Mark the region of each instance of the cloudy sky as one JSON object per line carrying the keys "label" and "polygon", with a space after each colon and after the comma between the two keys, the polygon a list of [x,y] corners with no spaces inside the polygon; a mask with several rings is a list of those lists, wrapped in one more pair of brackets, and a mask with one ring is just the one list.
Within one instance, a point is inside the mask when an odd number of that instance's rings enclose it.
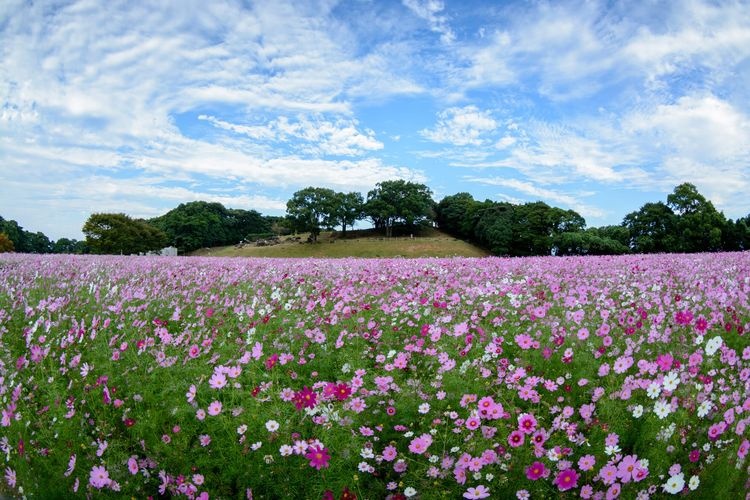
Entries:
{"label": "cloudy sky", "polygon": [[476,198],[522,202],[539,200],[582,213],[590,226],[615,223],[647,201],[661,201],[680,182],[692,182],[731,219],[750,213],[750,2],[695,1],[581,2],[428,0],[212,1],[56,1],[2,0],[0,12],[0,215],[51,237],[81,237],[81,225],[92,212],[123,212],[136,217],[152,217],[191,200],[208,200],[268,214],[282,214],[292,192],[309,185],[366,192],[379,181],[400,178],[428,184],[438,199],[465,190]]}

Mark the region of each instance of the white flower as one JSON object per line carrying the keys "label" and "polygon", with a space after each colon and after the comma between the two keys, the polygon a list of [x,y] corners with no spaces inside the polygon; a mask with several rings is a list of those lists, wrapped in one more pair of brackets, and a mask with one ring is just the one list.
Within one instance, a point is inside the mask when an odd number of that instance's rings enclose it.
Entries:
{"label": "white flower", "polygon": [[659,383],[657,382],[653,382],[648,386],[647,390],[647,394],[651,399],[655,399],[660,395],[661,391],[661,387]]}
{"label": "white flower", "polygon": [[345,363],[342,367],[341,369],[342,373],[348,373],[351,369],[350,365],[349,363]]}
{"label": "white flower", "polygon": [[618,445],[612,445],[610,446],[606,446],[605,449],[605,453],[609,456],[611,456],[620,453],[621,449]]}
{"label": "white flower", "polygon": [[704,339],[703,335],[698,335],[697,337],[696,335],[695,342],[694,340],[695,345],[701,345]]}
{"label": "white flower", "polygon": [[294,449],[289,445],[284,444],[286,445],[282,445],[279,449],[279,452],[281,456],[289,456],[293,453]]}
{"label": "white flower", "polygon": [[664,491],[672,494],[676,494],[682,491],[685,485],[684,476],[683,472],[678,474],[670,477],[669,479],[663,486]]}
{"label": "white flower", "polygon": [[486,473],[485,476],[486,481],[492,481],[494,478],[494,474],[490,473]]}
{"label": "white flower", "polygon": [[644,409],[642,405],[636,405],[633,410],[632,415],[635,418],[639,418],[642,416],[643,412]]}
{"label": "white flower", "polygon": [[409,498],[414,496],[418,493],[417,492],[413,487],[406,487],[404,491],[404,496],[408,497]]}
{"label": "white flower", "polygon": [[679,378],[677,374],[673,370],[663,379],[663,386],[666,391],[672,392],[676,389],[679,383]]}
{"label": "white flower", "polygon": [[237,433],[241,435],[242,435],[246,432],[248,427],[247,426],[246,424],[241,424],[237,429]]}
{"label": "white flower", "polygon": [[430,408],[430,407],[429,403],[422,403],[418,408],[418,412],[421,414],[425,414],[429,412]]}
{"label": "white flower", "polygon": [[372,449],[370,448],[362,448],[360,452],[361,457],[366,459],[370,458],[374,458],[374,453]]}
{"label": "white flower", "polygon": [[274,432],[279,429],[279,423],[274,420],[270,420],[265,423],[265,426],[269,432]]}
{"label": "white flower", "polygon": [[715,336],[706,343],[705,351],[707,356],[712,356],[721,346],[723,342],[721,336]]}
{"label": "white flower", "polygon": [[704,400],[699,406],[697,411],[697,415],[702,418],[706,416],[709,412],[713,406],[711,402],[707,400]]}
{"label": "white flower", "polygon": [[661,419],[666,418],[671,412],[671,406],[664,401],[659,401],[655,402],[654,409],[654,413]]}
{"label": "white flower", "polygon": [[688,486],[691,491],[693,491],[697,489],[700,483],[700,480],[698,476],[694,475],[689,479]]}

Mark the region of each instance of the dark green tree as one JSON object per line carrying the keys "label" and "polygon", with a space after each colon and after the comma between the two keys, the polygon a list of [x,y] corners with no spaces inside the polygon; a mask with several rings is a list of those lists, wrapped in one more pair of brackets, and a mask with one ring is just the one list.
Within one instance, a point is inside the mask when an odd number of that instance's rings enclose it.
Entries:
{"label": "dark green tree", "polygon": [[52,250],[52,243],[44,233],[40,232],[33,233],[29,232],[26,232],[26,241],[27,251],[30,253],[36,253],[40,254],[45,253],[50,253]]}
{"label": "dark green tree", "polygon": [[94,253],[105,254],[133,254],[157,250],[165,246],[167,239],[166,235],[159,229],[140,219],[134,219],[122,213],[97,213],[91,215],[83,226],[83,232],[86,237],[86,244]]}
{"label": "dark green tree", "polygon": [[314,243],[318,236],[323,228],[330,229],[336,225],[336,195],[333,190],[326,188],[307,187],[294,193],[292,197],[287,203],[287,216],[294,230],[302,232],[309,232]]}
{"label": "dark green tree", "polygon": [[726,233],[728,222],[722,213],[718,212],[712,203],[699,193],[696,187],[688,182],[675,187],[674,192],[667,196],[667,204],[677,216],[675,236],[675,250],[681,252],[694,252],[717,251],[722,249],[722,232]]}
{"label": "dark green tree", "polygon": [[675,234],[677,221],[677,217],[669,206],[661,202],[644,204],[639,210],[627,214],[623,220],[623,225],[628,231],[630,235],[629,246],[633,252],[641,253],[668,252],[677,251]]}
{"label": "dark green tree", "polygon": [[450,234],[462,239],[472,239],[475,237],[474,230],[474,226],[478,220],[473,220],[474,224],[467,224],[467,220],[474,219],[478,202],[468,193],[462,192],[454,195],[444,197],[436,206],[436,221],[440,229]]}
{"label": "dark green tree", "polygon": [[357,192],[344,193],[335,193],[333,216],[336,223],[342,227],[342,235],[346,235],[347,226],[352,227],[356,221],[363,217],[364,201],[362,194]]}
{"label": "dark green tree", "polygon": [[84,241],[79,241],[75,239],[64,238],[60,238],[52,244],[52,253],[61,254],[81,254],[86,253],[86,247]]}
{"label": "dark green tree", "polygon": [[485,202],[484,207],[477,214],[477,221],[474,228],[475,240],[495,255],[508,256],[514,254],[514,249],[516,221],[515,206],[509,203],[501,203]]}
{"label": "dark green tree", "polygon": [[368,194],[363,213],[372,220],[376,228],[385,230],[387,237],[391,237],[394,225],[400,223],[409,228],[414,228],[419,225],[435,218],[435,203],[432,198],[432,192],[426,185],[402,180],[390,180],[378,183]]}

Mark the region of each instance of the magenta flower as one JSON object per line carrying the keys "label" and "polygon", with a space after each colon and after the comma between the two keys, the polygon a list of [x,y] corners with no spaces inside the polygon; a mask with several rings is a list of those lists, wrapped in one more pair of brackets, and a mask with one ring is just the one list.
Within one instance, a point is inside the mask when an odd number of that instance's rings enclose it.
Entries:
{"label": "magenta flower", "polygon": [[560,491],[566,491],[577,487],[577,482],[580,475],[572,468],[559,472],[555,477],[552,483],[557,486]]}
{"label": "magenta flower", "polygon": [[534,481],[546,476],[548,472],[544,464],[538,461],[535,461],[529,466],[525,469],[525,473],[527,478]]}
{"label": "magenta flower", "polygon": [[523,445],[524,441],[524,434],[518,430],[513,430],[508,437],[508,442],[513,448]]}
{"label": "magenta flower", "polygon": [[532,414],[522,413],[518,418],[519,422],[518,429],[525,434],[533,434],[536,429],[537,424],[537,420]]}
{"label": "magenta flower", "polygon": [[323,447],[313,446],[309,447],[305,456],[309,461],[310,466],[319,470],[322,468],[327,468],[329,465],[330,456],[328,452],[328,449]]}
{"label": "magenta flower", "polygon": [[317,398],[317,394],[313,390],[306,386],[304,386],[302,390],[296,392],[293,399],[296,409],[301,410],[304,408],[314,408],[316,404]]}

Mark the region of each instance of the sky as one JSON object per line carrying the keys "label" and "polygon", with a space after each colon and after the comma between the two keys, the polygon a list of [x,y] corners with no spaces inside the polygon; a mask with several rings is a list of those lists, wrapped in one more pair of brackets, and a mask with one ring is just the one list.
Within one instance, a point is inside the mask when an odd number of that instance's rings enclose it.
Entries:
{"label": "sky", "polygon": [[366,193],[382,180],[403,179],[429,185],[436,199],[466,191],[476,198],[521,203],[540,200],[582,214],[590,227],[618,223],[647,202],[662,201],[680,183],[691,182],[730,219],[750,214],[750,1],[522,1],[410,0],[228,1],[178,0],[161,2],[4,0],[0,4],[0,216],[53,238],[82,238],[81,227],[93,212],[120,212],[143,219],[160,215],[184,202],[204,200],[280,216],[293,192],[308,186]]}

